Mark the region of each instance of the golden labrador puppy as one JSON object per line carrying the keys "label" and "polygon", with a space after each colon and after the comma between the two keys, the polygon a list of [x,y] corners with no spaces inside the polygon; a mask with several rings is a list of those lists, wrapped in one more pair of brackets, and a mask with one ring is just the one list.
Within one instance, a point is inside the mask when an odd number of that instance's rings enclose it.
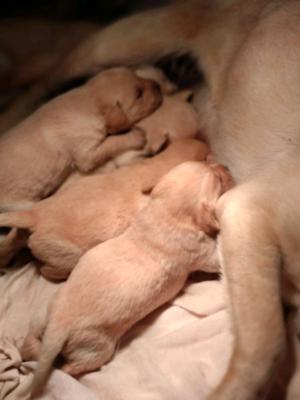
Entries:
{"label": "golden labrador puppy", "polygon": [[[9,109],[0,114],[0,133],[6,131],[21,121],[40,105],[44,102],[71,89],[79,86],[86,82],[93,74],[89,73],[83,77],[75,78],[74,81],[68,82],[57,89],[55,86],[51,92],[51,83],[45,91],[45,87],[41,84],[39,82],[26,90],[22,90],[21,94],[15,103],[13,102]],[[169,80],[160,69],[149,65],[139,65],[135,72],[139,77],[152,80],[158,83],[163,94],[171,94],[175,92],[177,88],[176,85]],[[0,50],[0,74],[1,72],[1,68],[8,68],[7,64],[8,62]],[[7,93],[4,93],[4,103],[6,96],[8,103],[11,97],[15,97],[17,93],[11,92]],[[26,70],[21,69],[18,75],[27,74]],[[38,61],[35,68],[42,68]],[[13,71],[12,73],[16,79],[21,79],[16,76]],[[29,67],[30,71],[34,74],[35,72]],[[13,82],[5,81],[8,85]],[[48,57],[51,58],[53,57],[48,53]],[[0,87],[4,84],[0,82]],[[50,75],[52,72],[47,71]]]}
{"label": "golden labrador puppy", "polygon": [[145,151],[154,154],[161,148],[166,141],[172,142],[179,139],[196,137],[200,130],[199,118],[193,106],[187,101],[191,94],[191,91],[182,91],[170,96],[164,96],[162,104],[156,111],[136,124],[137,127],[145,131],[147,142],[145,147]]}
{"label": "golden labrador puppy", "polygon": [[[218,207],[218,214],[221,224],[220,247],[223,275],[226,280],[235,342],[228,371],[217,390],[210,396],[209,400],[246,400],[261,399],[262,392],[285,348],[285,329],[282,310],[282,299],[300,307],[300,271],[299,267],[300,231],[299,187],[300,171],[300,45],[300,2],[292,0],[189,0],[176,2],[170,6],[135,15],[120,21],[93,35],[80,45],[50,77],[50,86],[79,75],[94,71],[104,66],[150,62],[171,53],[189,53],[194,57],[206,80],[205,101],[202,93],[196,94],[195,104],[200,112],[207,111],[206,136],[218,161],[227,165],[239,185],[224,196]],[[38,89],[45,88],[45,81]],[[299,399],[291,395],[289,400]]]}
{"label": "golden labrador puppy", "polygon": [[57,98],[43,107],[22,123],[10,131],[0,137],[0,209],[11,209],[24,206],[29,203],[44,198],[57,189],[67,176],[76,169],[82,172],[89,172],[98,165],[103,163],[120,152],[130,149],[142,148],[145,143],[144,135],[139,129],[125,136],[107,136],[114,133],[118,133],[131,128],[134,123],[146,116],[157,108],[161,101],[161,94],[157,83],[137,77],[133,71],[125,68],[116,68],[101,73],[91,80],[85,85]]}
{"label": "golden labrador puppy", "polygon": [[[37,203],[32,209],[10,213],[0,214],[0,225],[28,229],[30,234],[27,244],[34,256],[45,264],[41,269],[41,273],[48,278],[65,280],[84,252],[97,244],[105,241],[121,234],[128,226],[138,210],[146,204],[148,197],[145,193],[152,189],[159,179],[172,168],[185,161],[199,161],[204,160],[208,152],[208,148],[205,144],[192,139],[186,139],[172,144],[164,151],[156,156],[110,173],[79,178],[49,198]],[[2,250],[3,260],[6,264],[13,254],[12,249],[16,250],[25,245],[27,241],[23,231],[19,232],[14,230],[10,234],[16,236],[3,242],[3,247],[0,243],[0,255]]]}
{"label": "golden labrador puppy", "polygon": [[231,179],[224,167],[197,162],[188,162],[177,166],[161,179],[151,194],[149,203],[140,211],[129,228],[120,236],[97,246],[87,252],[81,259],[68,280],[58,293],[50,308],[47,325],[43,336],[39,360],[33,385],[34,391],[42,385],[55,358],[61,352],[64,357],[63,370],[74,376],[97,369],[112,358],[119,339],[129,328],[152,311],[175,296],[183,286],[190,272],[199,269],[211,272],[219,271],[215,237],[218,230],[218,223],[215,217],[215,208],[217,200],[232,183]]}
{"label": "golden labrador puppy", "polygon": [[[184,90],[170,96],[164,96],[162,104],[159,108],[150,115],[139,122],[135,125],[134,129],[141,129],[145,134],[146,144],[143,150],[132,150],[126,151],[112,159],[104,165],[94,170],[93,173],[106,172],[112,171],[122,166],[127,165],[142,159],[152,154],[156,154],[163,146],[169,143],[186,138],[194,138],[198,136],[200,132],[200,126],[201,116],[199,117],[194,107],[187,101],[191,94],[191,90]],[[66,183],[70,180],[74,179],[75,175],[79,176],[83,174],[78,173],[72,174]]]}
{"label": "golden labrador puppy", "polygon": [[[172,82],[167,79],[161,69],[146,65],[135,70],[136,74],[145,79],[150,79],[158,83],[163,94],[164,94],[161,106],[151,114],[140,121],[133,127],[133,131],[140,128],[144,131],[146,139],[146,146],[141,150],[129,150],[117,155],[109,161],[93,170],[93,174],[97,173],[110,172],[124,165],[127,165],[142,159],[150,155],[154,155],[168,142],[190,137],[196,137],[200,129],[199,118],[194,108],[188,101],[192,94],[192,90],[184,90],[174,93],[176,87]],[[65,181],[63,186],[77,178],[84,175],[78,171],[74,173]],[[126,140],[126,135],[122,140]]]}

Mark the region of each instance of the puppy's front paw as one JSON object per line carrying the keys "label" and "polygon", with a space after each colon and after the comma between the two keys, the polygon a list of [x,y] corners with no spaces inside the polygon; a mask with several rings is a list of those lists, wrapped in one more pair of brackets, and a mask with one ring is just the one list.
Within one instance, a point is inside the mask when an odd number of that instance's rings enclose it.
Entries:
{"label": "puppy's front paw", "polygon": [[145,131],[141,129],[136,127],[128,134],[128,139],[130,144],[130,148],[132,149],[139,150],[144,148],[147,142],[146,133]]}

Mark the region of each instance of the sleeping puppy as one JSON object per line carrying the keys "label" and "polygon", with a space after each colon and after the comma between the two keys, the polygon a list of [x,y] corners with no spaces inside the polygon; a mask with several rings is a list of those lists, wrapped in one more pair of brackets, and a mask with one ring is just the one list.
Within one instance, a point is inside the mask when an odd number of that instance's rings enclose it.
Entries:
{"label": "sleeping puppy", "polygon": [[[192,93],[191,91],[182,91],[170,96],[164,96],[162,104],[156,111],[136,124],[135,126],[143,130],[146,135],[146,145],[144,150],[135,152],[138,154],[156,154],[166,142],[172,142],[180,139],[196,137],[200,130],[199,117],[194,108],[187,100],[188,100]],[[116,158],[116,165],[122,165],[122,160],[127,159],[127,154],[124,153]]]}
{"label": "sleeping puppy", "polygon": [[223,192],[232,186],[232,181],[224,166],[195,162],[186,162],[174,168],[161,179],[151,194],[148,204],[138,213],[131,226],[120,236],[97,246],[90,250],[82,257],[68,280],[58,293],[50,307],[47,325],[43,336],[39,359],[33,384],[33,393],[41,388],[56,357],[61,353],[64,358],[63,370],[74,376],[98,369],[112,358],[118,341],[130,327],[158,307],[174,297],[182,288],[190,272],[199,269],[210,272],[218,272],[218,261],[215,238],[219,227],[215,215],[216,202]]}
{"label": "sleeping puppy", "polygon": [[[132,150],[126,151],[112,159],[103,166],[96,168],[92,173],[110,172],[122,166],[127,165],[142,159],[150,155],[156,154],[163,146],[174,141],[186,138],[194,138],[199,134],[200,128],[200,119],[194,107],[187,101],[191,95],[191,90],[184,90],[170,96],[164,96],[162,104],[157,110],[147,117],[143,119],[135,125],[134,130],[141,129],[145,134],[146,144],[143,150]],[[67,184],[78,176],[82,176],[79,171],[69,177],[65,184]]]}
{"label": "sleeping puppy", "polygon": [[132,148],[142,148],[146,142],[143,133],[139,130],[129,133],[126,137],[108,136],[131,128],[133,124],[153,111],[158,107],[161,101],[161,96],[157,83],[137,77],[135,73],[125,68],[116,68],[101,73],[91,80],[85,85],[57,98],[43,107],[18,126],[0,137],[0,209],[11,209],[23,207],[35,201],[46,197],[55,191],[69,174],[76,169],[82,172],[87,172],[123,151]]}
{"label": "sleeping puppy", "polygon": [[[65,279],[76,264],[84,252],[97,244],[112,238],[122,233],[128,226],[139,209],[145,205],[148,200],[147,192],[153,188],[160,178],[172,168],[185,161],[197,161],[204,160],[208,152],[208,146],[191,138],[172,143],[165,151],[152,158],[146,159],[133,165],[125,167],[110,173],[79,178],[49,198],[37,203],[32,209],[10,213],[0,214],[0,226],[20,228],[29,230],[30,234],[27,244],[35,257],[46,265],[41,268],[41,272],[46,278],[57,279]],[[11,258],[14,245],[14,238],[9,245],[5,241],[2,250],[3,256],[8,253],[4,260],[7,264],[7,259]],[[20,247],[20,240],[16,239],[16,252]]]}

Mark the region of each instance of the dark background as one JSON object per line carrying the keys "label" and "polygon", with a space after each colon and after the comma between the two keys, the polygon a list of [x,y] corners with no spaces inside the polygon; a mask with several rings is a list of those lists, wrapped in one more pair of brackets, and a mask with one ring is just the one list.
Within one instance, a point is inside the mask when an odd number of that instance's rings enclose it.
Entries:
{"label": "dark background", "polygon": [[83,19],[102,22],[108,22],[128,13],[138,10],[155,6],[167,2],[163,0],[6,0],[2,0],[0,10],[0,18],[15,17],[43,17],[57,19]]}

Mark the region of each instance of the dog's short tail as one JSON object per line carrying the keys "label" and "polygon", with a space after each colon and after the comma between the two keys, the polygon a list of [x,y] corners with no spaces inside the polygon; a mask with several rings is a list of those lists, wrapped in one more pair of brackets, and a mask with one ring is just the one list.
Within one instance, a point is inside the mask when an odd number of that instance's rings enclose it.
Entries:
{"label": "dog's short tail", "polygon": [[67,340],[69,333],[67,328],[61,329],[57,325],[55,321],[51,321],[47,327],[43,336],[40,350],[39,359],[33,380],[31,391],[31,398],[32,400],[36,398],[41,395],[43,391],[48,378],[50,373],[51,368],[55,360],[59,354],[62,350]]}
{"label": "dog's short tail", "polygon": [[0,213],[0,227],[8,227],[26,229],[31,230],[34,224],[34,220],[33,213],[29,210],[19,210],[21,211],[16,211],[10,212]]}

